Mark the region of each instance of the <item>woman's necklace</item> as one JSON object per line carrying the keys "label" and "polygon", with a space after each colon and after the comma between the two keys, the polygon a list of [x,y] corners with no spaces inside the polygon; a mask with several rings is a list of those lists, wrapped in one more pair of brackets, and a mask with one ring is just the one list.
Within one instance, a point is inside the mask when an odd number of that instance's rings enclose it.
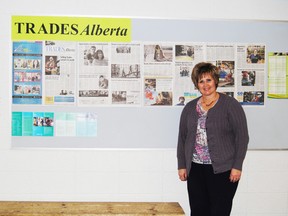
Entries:
{"label": "woman's necklace", "polygon": [[218,93],[216,93],[215,97],[209,102],[208,103],[204,101],[204,100],[202,95],[202,103],[207,107],[211,106],[216,100],[218,96]]}

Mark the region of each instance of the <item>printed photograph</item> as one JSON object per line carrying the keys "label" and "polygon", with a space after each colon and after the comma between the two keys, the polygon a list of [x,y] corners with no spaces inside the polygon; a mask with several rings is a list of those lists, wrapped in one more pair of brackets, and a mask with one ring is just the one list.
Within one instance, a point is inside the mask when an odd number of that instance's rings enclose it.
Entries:
{"label": "printed photograph", "polygon": [[93,45],[88,48],[84,50],[84,65],[97,66],[108,66],[107,51],[107,45]]}
{"label": "printed photograph", "polygon": [[144,45],[144,62],[146,63],[165,62],[172,62],[173,58],[173,47],[171,46],[166,46],[157,44],[155,45]]}
{"label": "printed photograph", "polygon": [[127,92],[125,91],[113,91],[112,94],[112,103],[115,104],[126,104],[127,100]]}
{"label": "printed photograph", "polygon": [[265,46],[248,46],[247,49],[247,63],[257,64],[261,64],[265,63]]}
{"label": "printed photograph", "polygon": [[175,60],[177,61],[186,62],[193,61],[194,59],[194,48],[193,46],[183,45],[175,45]]}
{"label": "printed photograph", "polygon": [[241,85],[244,86],[253,86],[255,85],[256,73],[255,71],[245,71],[247,70],[243,71],[242,70],[241,74],[242,72],[241,77],[242,75],[241,80]]}
{"label": "printed photograph", "polygon": [[45,59],[45,75],[60,75],[60,61],[57,56],[46,56]]}
{"label": "printed photograph", "polygon": [[234,68],[235,62],[233,61],[216,61],[216,65],[219,69],[219,82],[218,87],[233,87],[234,85]]}
{"label": "printed photograph", "polygon": [[114,78],[140,78],[140,65],[138,64],[112,64],[111,67],[111,77]]}
{"label": "printed photograph", "polygon": [[264,102],[264,92],[258,91],[254,91],[256,92],[249,91],[251,92],[244,92],[243,98],[243,102],[245,102],[257,104],[263,104]]}

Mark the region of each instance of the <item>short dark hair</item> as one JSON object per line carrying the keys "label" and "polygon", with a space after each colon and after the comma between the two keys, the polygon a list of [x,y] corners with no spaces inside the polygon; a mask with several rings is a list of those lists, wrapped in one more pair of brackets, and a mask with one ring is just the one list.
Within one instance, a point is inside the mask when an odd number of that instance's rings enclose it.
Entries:
{"label": "short dark hair", "polygon": [[201,62],[197,64],[193,68],[191,76],[192,81],[197,89],[198,89],[198,82],[204,74],[210,74],[214,80],[216,85],[216,89],[218,87],[219,79],[219,70],[216,66],[211,63],[205,62]]}

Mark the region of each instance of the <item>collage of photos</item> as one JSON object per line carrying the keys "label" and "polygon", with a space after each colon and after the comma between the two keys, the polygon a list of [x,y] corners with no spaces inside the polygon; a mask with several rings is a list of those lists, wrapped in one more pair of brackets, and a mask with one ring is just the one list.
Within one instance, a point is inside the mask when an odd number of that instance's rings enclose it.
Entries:
{"label": "collage of photos", "polygon": [[94,113],[71,113],[37,112],[12,112],[12,136],[44,136],[48,137],[59,136],[97,136],[97,115]]}
{"label": "collage of photos", "polygon": [[[263,106],[265,103],[265,96],[266,98],[265,89],[265,79],[266,75],[265,70],[265,45],[257,45],[253,44],[255,45],[238,46],[237,51],[238,49],[238,55],[242,57],[243,55],[243,58],[240,58],[241,62],[240,66],[238,68],[237,73],[238,83],[237,88],[238,86],[237,97],[238,101],[243,105],[247,106]],[[245,61],[244,59],[245,55]]]}
{"label": "collage of photos", "polygon": [[174,54],[174,46],[171,44],[144,44],[144,98],[145,96],[144,102],[144,106],[173,106],[173,76]]}
{"label": "collage of photos", "polygon": [[13,45],[14,54],[13,52],[13,75],[12,86],[13,90],[12,91],[12,104],[42,104],[42,61],[43,63],[42,56],[42,43],[38,42],[28,42],[30,43],[15,42]]}
{"label": "collage of photos", "polygon": [[111,45],[111,91],[112,89],[111,96],[112,96],[111,100],[113,105],[124,106],[141,106],[142,102],[142,89],[141,91],[142,82],[143,76],[142,78],[143,71],[141,65],[141,47],[139,43],[124,43],[118,44],[116,43]]}
{"label": "collage of photos", "polygon": [[78,46],[78,59],[79,57],[78,66],[78,73],[75,77],[76,83],[76,87],[78,85],[77,104],[80,106],[87,106],[104,105],[109,103],[111,96],[111,86],[110,65],[110,54],[109,45],[106,43],[79,43]]}
{"label": "collage of photos", "polygon": [[[14,42],[13,65],[13,104],[34,104],[57,105],[88,106],[118,105],[125,106],[182,106],[200,95],[191,80],[191,73],[194,66],[199,62],[206,61],[216,65],[219,69],[219,84],[217,90],[236,98],[243,105],[254,105],[248,102],[250,97],[253,92],[263,93],[262,98],[256,105],[264,105],[265,91],[265,45],[260,44],[206,43],[174,43],[170,42],[162,43],[157,42],[133,43],[103,43],[46,41],[45,43],[33,42]],[[32,50],[31,54],[17,52],[17,46],[26,47]],[[44,93],[41,91],[45,85]],[[42,101],[44,94],[44,104]]]}

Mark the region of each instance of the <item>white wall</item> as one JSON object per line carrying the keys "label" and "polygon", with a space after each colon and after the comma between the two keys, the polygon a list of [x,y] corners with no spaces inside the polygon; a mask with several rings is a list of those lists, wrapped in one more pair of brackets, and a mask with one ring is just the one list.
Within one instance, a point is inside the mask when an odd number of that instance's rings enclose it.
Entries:
{"label": "white wall", "polygon": [[[0,33],[1,50],[0,55],[0,158],[0,200],[91,201],[174,201],[179,202],[187,213],[189,209],[185,183],[178,181],[175,149],[109,150],[37,149],[10,149],[10,132],[11,94],[9,90],[11,85],[11,56],[10,21],[11,15],[56,15],[79,16],[133,17],[191,19],[228,19],[279,20],[288,21],[288,1],[280,0],[272,0],[236,1],[220,0],[216,1],[202,0],[192,1],[186,0],[170,3],[166,0],[147,0],[143,1],[129,0],[98,1],[52,0],[45,2],[33,0],[10,0],[0,7],[0,18],[1,22]],[[281,216],[288,215],[288,151],[248,151],[244,166],[243,175],[235,200],[233,211],[233,216]]]}
{"label": "white wall", "polygon": [[[71,150],[1,150],[0,155],[0,200],[13,200],[64,201],[162,201],[179,202],[187,214],[189,210],[186,189],[186,183],[180,182],[177,177],[175,155],[175,150],[124,150],[120,151],[116,150],[75,151]],[[232,216],[288,216],[288,151],[249,151],[244,165],[243,176],[236,194]]]}

